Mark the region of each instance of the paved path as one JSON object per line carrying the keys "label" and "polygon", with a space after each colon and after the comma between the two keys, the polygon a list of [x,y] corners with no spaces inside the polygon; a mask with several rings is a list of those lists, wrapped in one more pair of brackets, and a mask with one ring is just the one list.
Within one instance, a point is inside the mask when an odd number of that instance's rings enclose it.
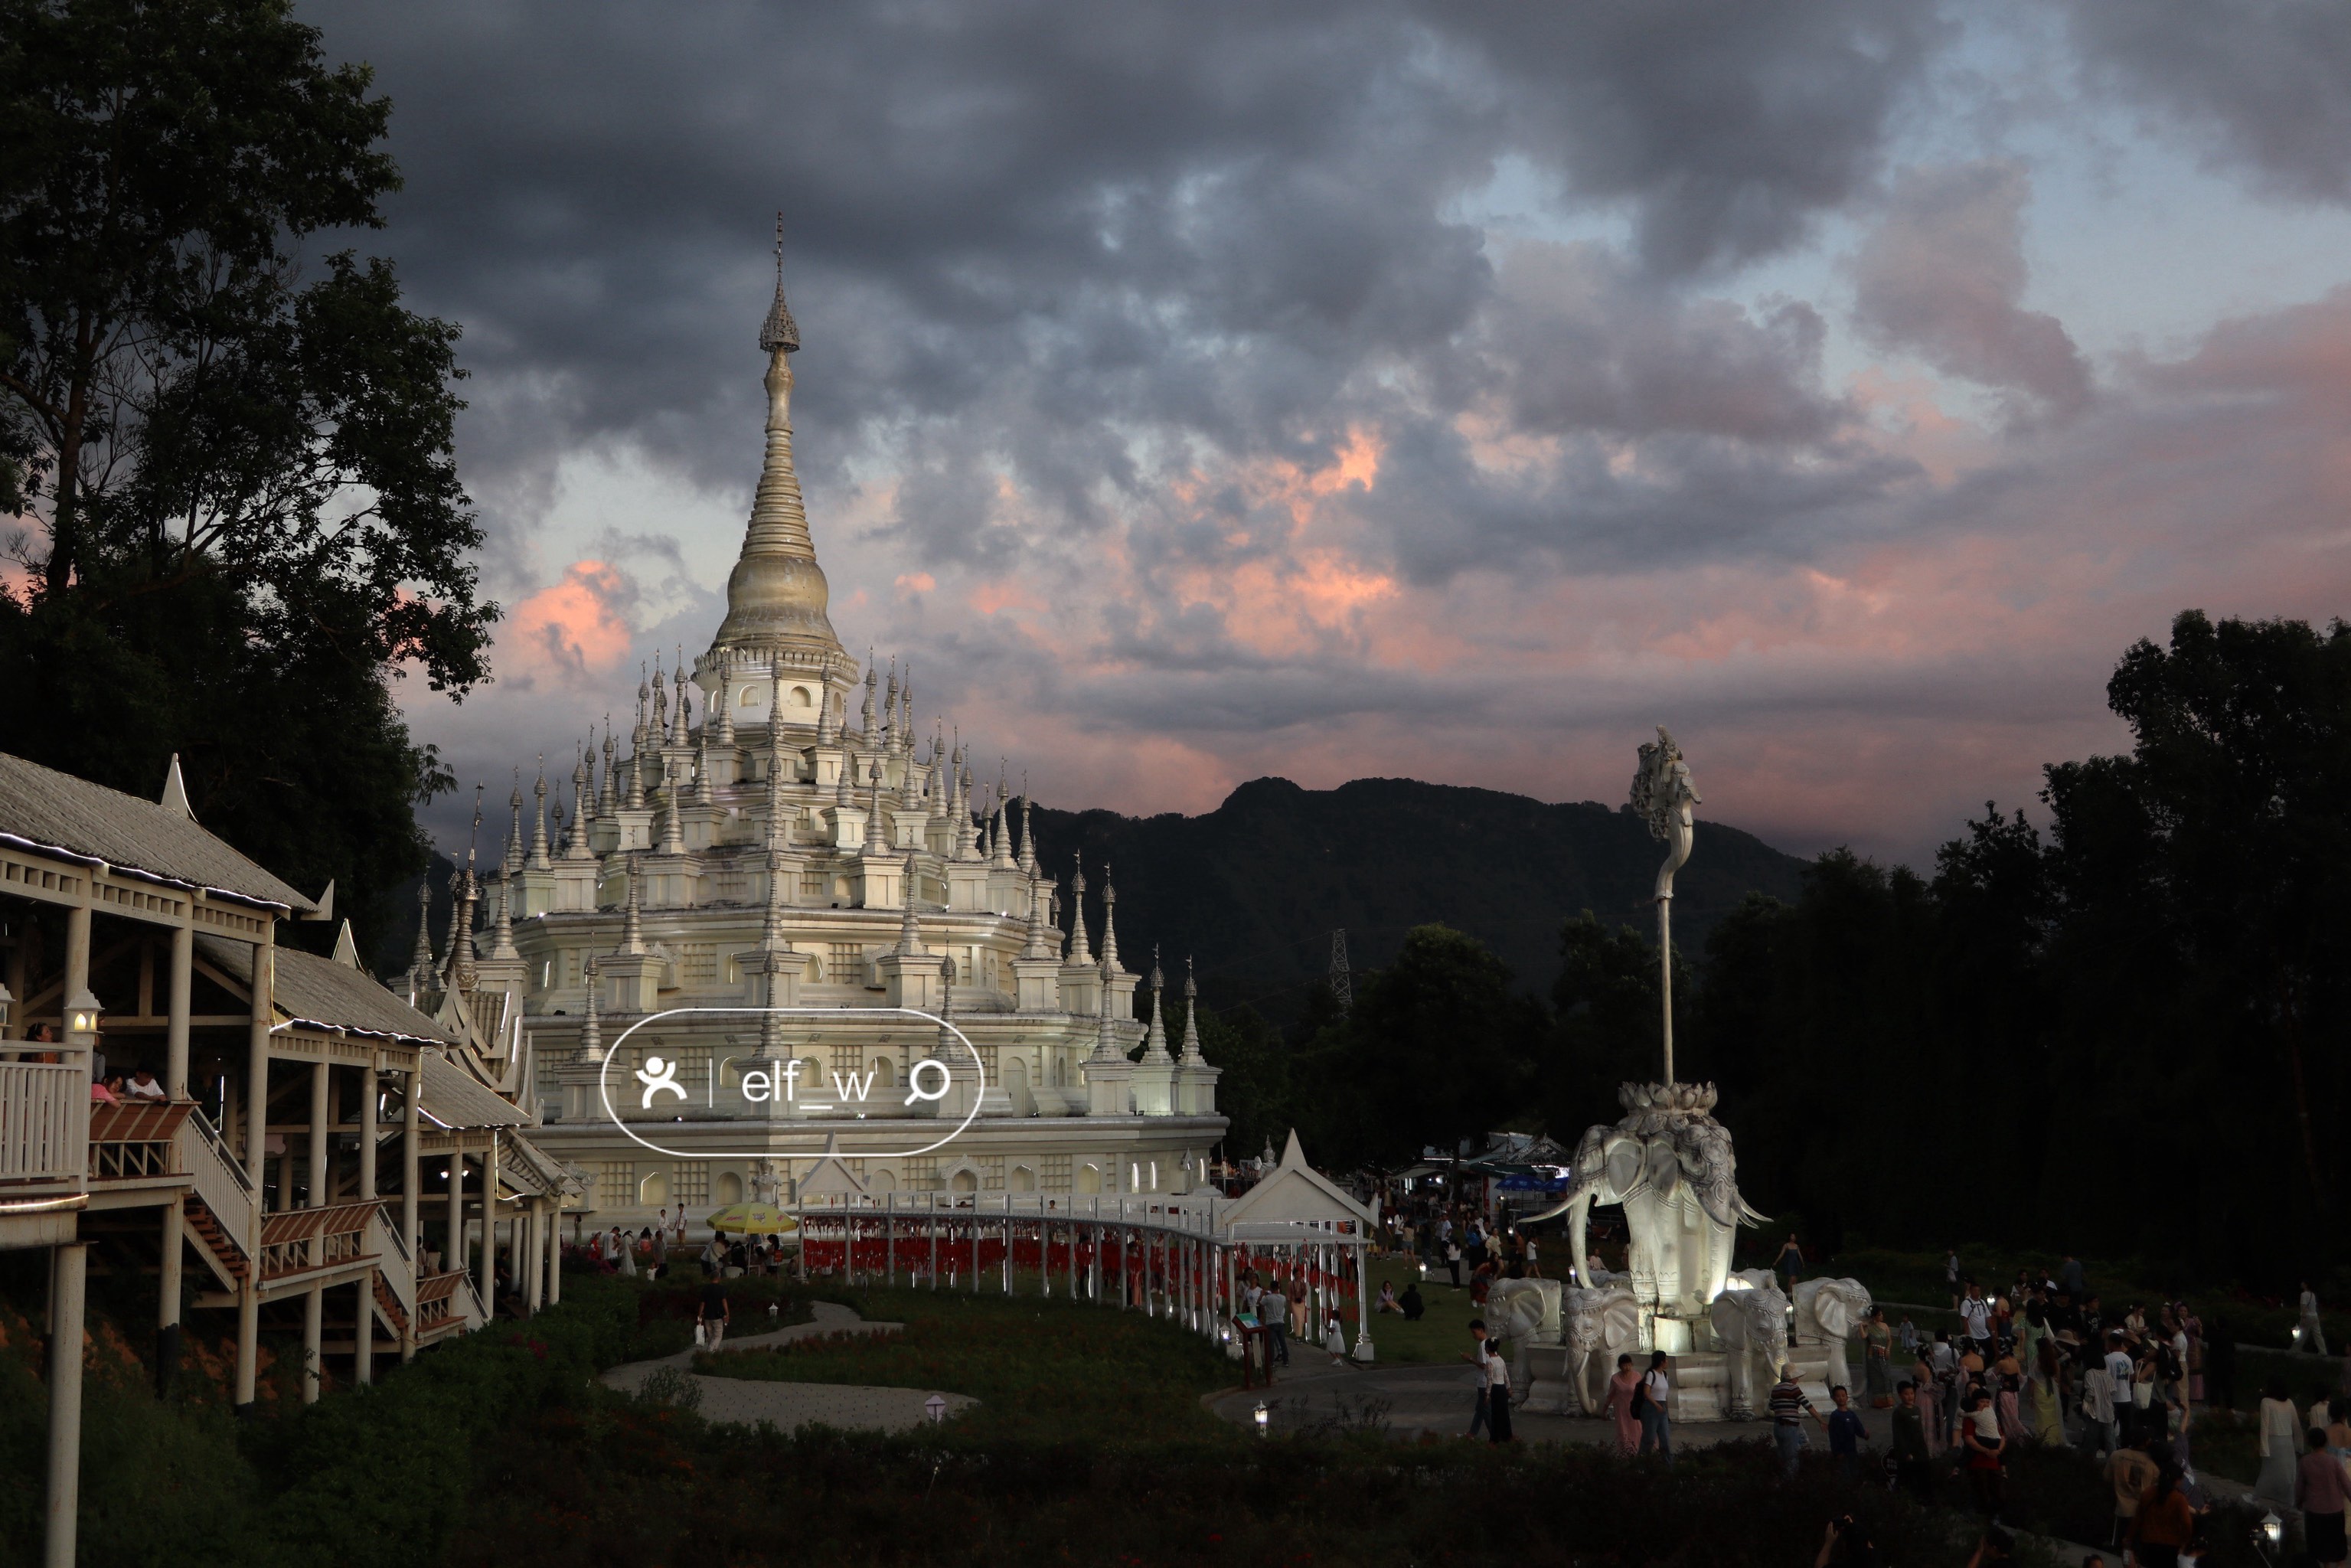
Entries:
{"label": "paved path", "polygon": [[[924,1405],[935,1391],[920,1388],[833,1385],[735,1378],[692,1374],[702,1393],[699,1413],[705,1419],[747,1425],[768,1424],[788,1432],[805,1425],[819,1424],[842,1429],[896,1431],[916,1427],[929,1419]],[[811,1322],[724,1341],[720,1354],[771,1347],[802,1339],[848,1333],[890,1333],[901,1331],[902,1323],[864,1322],[852,1309],[831,1303],[815,1302]],[[635,1394],[656,1368],[689,1369],[697,1350],[690,1349],[670,1356],[617,1365],[600,1375],[607,1387]],[[950,1416],[977,1403],[968,1396],[935,1390],[946,1402]]]}
{"label": "paved path", "polygon": [[[1293,1432],[1322,1425],[1364,1425],[1375,1416],[1394,1437],[1415,1441],[1424,1434],[1448,1437],[1467,1433],[1473,1402],[1469,1365],[1332,1365],[1327,1353],[1309,1353],[1293,1343],[1291,1364],[1277,1368],[1273,1389],[1226,1390],[1205,1401],[1213,1413],[1238,1423],[1249,1424],[1260,1399],[1268,1405],[1270,1425],[1276,1433]],[[1513,1411],[1513,1435],[1525,1441],[1616,1442],[1614,1421]],[[1672,1434],[1676,1447],[1700,1448],[1726,1441],[1769,1440],[1769,1422],[1677,1423]],[[1824,1436],[1814,1430],[1814,1443],[1824,1447]]]}

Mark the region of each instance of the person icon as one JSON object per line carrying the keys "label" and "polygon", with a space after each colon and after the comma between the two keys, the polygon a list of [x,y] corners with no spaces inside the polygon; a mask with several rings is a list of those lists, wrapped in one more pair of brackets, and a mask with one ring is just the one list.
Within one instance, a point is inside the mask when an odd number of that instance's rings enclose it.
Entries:
{"label": "person icon", "polygon": [[648,1055],[644,1067],[636,1071],[635,1077],[645,1086],[641,1102],[641,1109],[650,1110],[655,1093],[667,1090],[682,1102],[687,1099],[686,1092],[674,1081],[680,1063],[656,1055]]}

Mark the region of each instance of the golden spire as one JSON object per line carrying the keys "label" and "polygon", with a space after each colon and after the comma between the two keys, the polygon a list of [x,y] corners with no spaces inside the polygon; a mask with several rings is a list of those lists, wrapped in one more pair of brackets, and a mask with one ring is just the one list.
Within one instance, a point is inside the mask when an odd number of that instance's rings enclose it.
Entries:
{"label": "golden spire", "polygon": [[792,455],[789,400],[793,381],[789,357],[800,345],[785,298],[781,267],[781,214],[778,220],[776,295],[759,335],[759,346],[770,358],[765,382],[769,397],[765,458],[742,550],[728,583],[728,612],[714,643],[718,648],[797,646],[804,650],[845,655],[827,615],[829,584],[816,558]]}

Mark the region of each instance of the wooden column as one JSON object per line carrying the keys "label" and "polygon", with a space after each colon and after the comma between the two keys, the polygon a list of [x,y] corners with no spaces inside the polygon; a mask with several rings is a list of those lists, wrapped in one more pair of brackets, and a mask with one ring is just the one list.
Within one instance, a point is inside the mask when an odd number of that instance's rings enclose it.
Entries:
{"label": "wooden column", "polygon": [[447,1204],[447,1243],[443,1262],[444,1271],[463,1271],[466,1269],[465,1224],[464,1203],[464,1155],[461,1145],[453,1149],[449,1156]]}
{"label": "wooden column", "polygon": [[402,1113],[402,1236],[413,1262],[417,1258],[421,1234],[420,1200],[420,1125],[419,1104],[422,1071],[421,1062],[405,1076]]}
{"label": "wooden column", "polygon": [[361,1202],[374,1202],[378,1197],[378,1103],[381,1092],[380,1054],[359,1072],[358,1197]]}
{"label": "wooden column", "polygon": [[354,1381],[362,1386],[372,1383],[374,1296],[378,1270],[371,1269],[356,1284],[356,1304],[354,1354]]}
{"label": "wooden column", "polygon": [[[316,1404],[319,1396],[321,1379],[324,1288],[314,1283],[304,1294],[302,1399],[305,1404]],[[313,1253],[322,1243],[314,1241]]]}
{"label": "wooden column", "polygon": [[545,1245],[545,1276],[544,1302],[550,1307],[560,1303],[560,1199],[559,1195],[549,1201]]}
{"label": "wooden column", "polygon": [[[265,1168],[269,1071],[267,1051],[274,1000],[274,925],[271,921],[253,946],[248,1034],[248,1069],[245,1083],[246,1167],[255,1197],[244,1240],[250,1270],[239,1292],[235,1404],[250,1407],[255,1396],[261,1256],[260,1233]],[[232,1217],[223,1216],[223,1224],[234,1224]]]}
{"label": "wooden column", "polygon": [[172,1100],[180,1101],[190,1098],[188,1081],[193,927],[183,926],[172,931],[168,984],[166,1091]]}
{"label": "wooden column", "polygon": [[170,1397],[180,1357],[182,1328],[183,1195],[175,1194],[162,1208],[160,1230],[161,1258],[158,1280],[158,1326],[156,1364],[156,1385],[159,1397]]}
{"label": "wooden column", "polygon": [[486,1318],[495,1316],[496,1303],[496,1218],[498,1201],[499,1172],[498,1131],[492,1127],[485,1156],[481,1202],[483,1242],[478,1286]]}
{"label": "wooden column", "polygon": [[[308,1140],[308,1208],[326,1207],[332,1200],[328,1188],[329,1103],[331,1086],[329,1064],[322,1061],[311,1064],[309,1112]],[[314,1266],[323,1261],[323,1237],[311,1242],[311,1260]]]}
{"label": "wooden column", "polygon": [[88,1243],[78,1241],[57,1245],[52,1250],[46,1532],[44,1560],[46,1568],[76,1568]]}

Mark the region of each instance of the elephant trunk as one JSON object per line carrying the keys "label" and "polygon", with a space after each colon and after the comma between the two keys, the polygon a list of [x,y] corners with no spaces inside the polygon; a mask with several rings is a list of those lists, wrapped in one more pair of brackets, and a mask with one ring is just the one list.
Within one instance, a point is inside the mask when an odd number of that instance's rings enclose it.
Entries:
{"label": "elephant trunk", "polygon": [[1586,1289],[1593,1288],[1598,1283],[1588,1276],[1586,1248],[1588,1217],[1593,1195],[1587,1189],[1575,1195],[1568,1204],[1572,1273]]}

